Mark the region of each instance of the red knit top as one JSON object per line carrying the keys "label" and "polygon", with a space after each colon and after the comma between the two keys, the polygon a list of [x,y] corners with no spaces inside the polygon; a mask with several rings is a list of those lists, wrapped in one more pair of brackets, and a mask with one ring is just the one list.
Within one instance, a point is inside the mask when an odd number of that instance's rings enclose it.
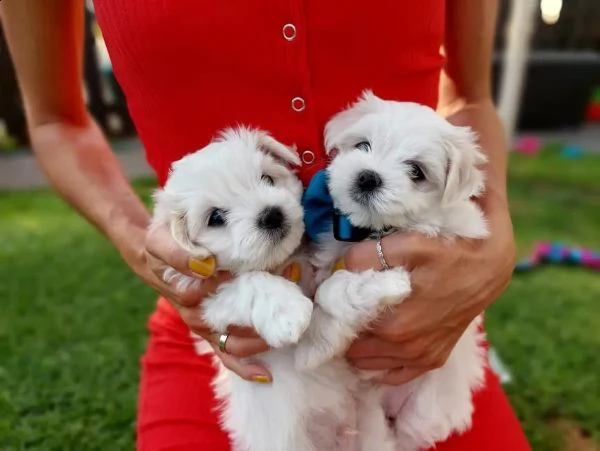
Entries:
{"label": "red knit top", "polygon": [[238,124],[264,128],[285,144],[296,144],[303,162],[300,174],[305,183],[325,162],[322,141],[323,127],[327,120],[369,87],[381,97],[422,103],[436,107],[439,76],[443,61],[440,51],[444,32],[444,0],[397,1],[381,0],[377,2],[326,0],[213,1],[201,0],[95,0],[96,12],[114,68],[114,72],[124,91],[132,118],[160,183],[164,183],[171,163],[186,154],[202,147],[221,129]]}

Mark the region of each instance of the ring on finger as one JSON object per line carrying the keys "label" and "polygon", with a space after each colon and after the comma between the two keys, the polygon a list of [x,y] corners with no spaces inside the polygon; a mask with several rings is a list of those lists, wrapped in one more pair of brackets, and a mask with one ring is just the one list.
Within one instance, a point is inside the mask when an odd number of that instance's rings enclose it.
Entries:
{"label": "ring on finger", "polygon": [[218,346],[220,351],[224,353],[227,353],[226,348],[226,344],[230,334],[228,333],[223,333],[219,335],[218,340]]}
{"label": "ring on finger", "polygon": [[384,254],[382,244],[382,237],[379,237],[376,242],[376,252],[381,265],[384,271],[385,270],[390,270],[391,268],[387,262],[387,261]]}

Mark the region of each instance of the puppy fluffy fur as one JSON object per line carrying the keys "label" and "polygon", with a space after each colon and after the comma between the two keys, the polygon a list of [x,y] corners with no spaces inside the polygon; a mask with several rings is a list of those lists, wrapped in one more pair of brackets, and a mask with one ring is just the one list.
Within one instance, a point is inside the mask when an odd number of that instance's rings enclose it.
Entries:
{"label": "puppy fluffy fur", "polygon": [[[314,277],[301,249],[304,228],[301,202],[302,186],[291,168],[300,163],[295,152],[261,131],[238,128],[227,131],[205,148],[174,163],[166,185],[156,193],[153,227],[168,225],[176,241],[193,256],[202,259],[210,255],[215,256],[219,268],[233,271],[238,277],[219,288],[216,294],[204,300],[198,313],[213,330],[222,334],[230,325],[251,326],[273,349],[252,359],[267,366],[273,376],[273,383],[264,385],[246,381],[226,369],[215,359],[220,371],[214,382],[216,396],[222,403],[221,419],[223,427],[229,433],[235,451],[303,451],[332,450],[344,445],[328,431],[354,424],[355,407],[353,397],[348,395],[353,380],[339,384],[338,376],[350,373],[345,363],[339,360],[317,371],[298,371],[294,364],[294,345],[308,327],[313,307],[312,301]],[[299,285],[277,275],[292,262],[301,263],[301,280]],[[169,269],[164,278],[182,288],[198,281]],[[198,352],[213,352],[205,342],[197,341]],[[310,417],[321,421],[309,422]]]}
{"label": "puppy fluffy fur", "polygon": [[[482,194],[485,176],[478,166],[486,161],[476,143],[476,137],[470,128],[453,126],[426,106],[380,99],[367,91],[357,102],[331,119],[325,130],[326,149],[334,157],[327,170],[329,188],[336,208],[346,215],[354,226],[372,229],[382,235],[394,231],[417,231],[430,236],[441,236],[450,240],[456,237],[482,239],[489,236],[484,216],[472,198]],[[349,382],[348,393],[357,393],[357,427],[361,451],[418,451],[446,438],[452,433],[464,431],[470,427],[473,409],[472,394],[482,383],[484,375],[484,355],[479,327],[481,319],[477,318],[469,325],[444,366],[400,387],[386,387],[369,381],[375,373],[363,372],[356,375],[360,382],[351,378],[344,366],[337,383]],[[411,293],[409,273],[402,268],[379,272],[371,270],[358,274],[343,270],[332,273],[333,263],[346,252],[349,244],[335,241],[331,232],[320,237],[312,257],[318,286],[312,320],[296,351],[296,365],[303,370],[325,369],[340,364],[341,357],[355,336],[386,308],[400,304]],[[393,418],[393,426],[389,428],[387,418]]]}

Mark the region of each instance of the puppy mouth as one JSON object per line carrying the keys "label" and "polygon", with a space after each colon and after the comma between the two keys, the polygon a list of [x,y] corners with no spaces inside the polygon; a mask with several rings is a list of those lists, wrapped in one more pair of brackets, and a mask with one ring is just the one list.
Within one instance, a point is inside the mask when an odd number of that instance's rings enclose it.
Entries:
{"label": "puppy mouth", "polygon": [[291,227],[286,223],[281,228],[272,230],[266,230],[262,231],[263,233],[274,246],[286,238],[289,234]]}
{"label": "puppy mouth", "polygon": [[353,190],[351,193],[351,199],[363,207],[367,207],[368,208],[372,206],[374,199],[378,198],[377,193],[368,193],[358,192]]}

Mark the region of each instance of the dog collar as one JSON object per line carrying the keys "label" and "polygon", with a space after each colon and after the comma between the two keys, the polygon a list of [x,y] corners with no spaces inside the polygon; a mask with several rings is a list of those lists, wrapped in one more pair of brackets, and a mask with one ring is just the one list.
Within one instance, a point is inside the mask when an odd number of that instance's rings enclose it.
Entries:
{"label": "dog collar", "polygon": [[332,225],[334,237],[337,241],[356,242],[362,241],[368,238],[373,234],[373,230],[353,226],[347,216],[342,214],[338,209],[334,209],[332,215]]}
{"label": "dog collar", "polygon": [[306,233],[311,241],[315,242],[319,240],[319,236],[332,230],[335,239],[339,241],[352,242],[362,241],[370,237],[376,236],[380,236],[381,232],[370,229],[362,228],[352,225],[348,217],[335,208],[331,195],[328,188],[326,170],[322,169],[314,175],[304,193],[302,201],[304,212],[304,220]]}

